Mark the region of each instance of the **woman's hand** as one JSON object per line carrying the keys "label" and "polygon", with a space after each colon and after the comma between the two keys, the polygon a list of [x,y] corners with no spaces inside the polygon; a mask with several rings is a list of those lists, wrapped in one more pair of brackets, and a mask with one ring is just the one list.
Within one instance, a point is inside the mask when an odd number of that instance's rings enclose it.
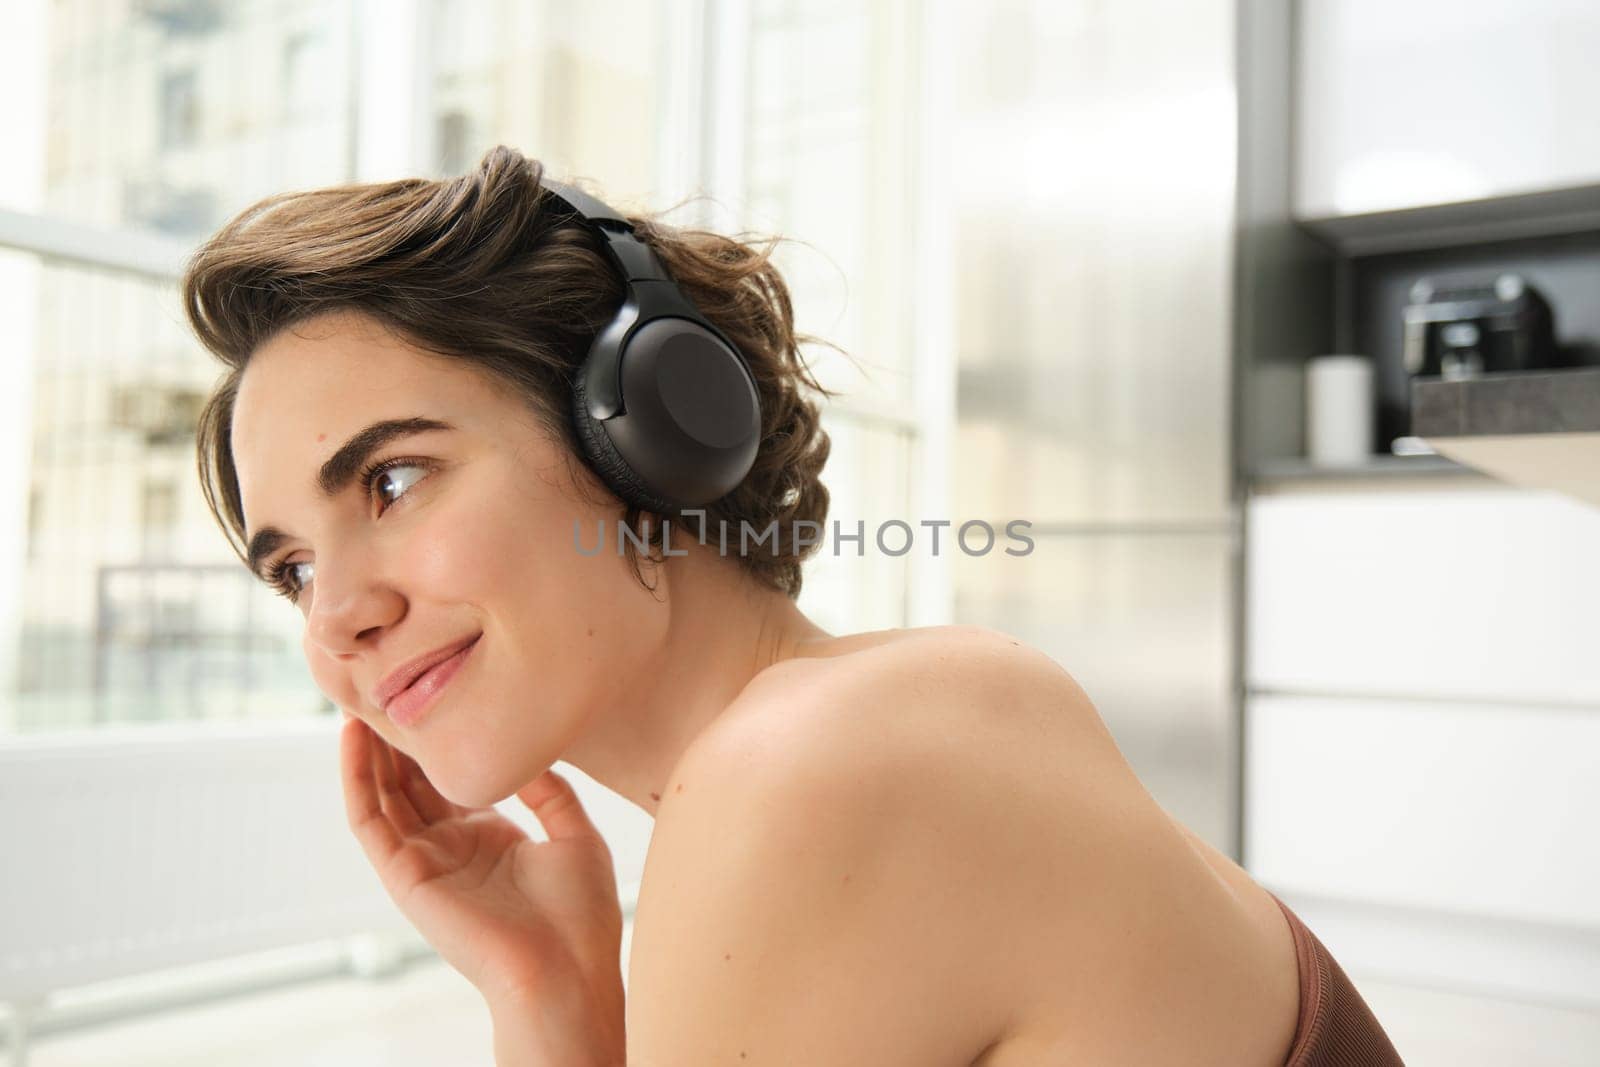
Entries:
{"label": "woman's hand", "polygon": [[416,761],[394,748],[360,719],[349,715],[340,735],[342,781],[349,824],[390,897],[426,940],[486,997],[502,1047],[502,1027],[526,1052],[520,1061],[554,1063],[623,1063],[624,995],[619,966],[623,922],[611,854],[569,783],[550,769],[516,794],[537,816],[550,840],[538,843],[493,808],[471,809],[451,803],[433,787]]}

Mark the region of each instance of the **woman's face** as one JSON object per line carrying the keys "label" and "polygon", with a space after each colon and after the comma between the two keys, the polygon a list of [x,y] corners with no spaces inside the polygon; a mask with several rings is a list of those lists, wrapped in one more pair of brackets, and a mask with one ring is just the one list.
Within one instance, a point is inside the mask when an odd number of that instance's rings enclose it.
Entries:
{"label": "woman's face", "polygon": [[[591,712],[614,699],[631,661],[661,641],[666,618],[615,549],[615,519],[622,511],[604,492],[585,503],[570,485],[564,445],[545,434],[514,390],[487,381],[468,365],[426,354],[392,337],[363,315],[345,313],[325,315],[275,337],[254,354],[241,379],[232,425],[232,444],[248,538],[255,547],[268,526],[285,535],[260,557],[259,573],[279,568],[306,620],[302,645],[314,680],[330,699],[418,760],[436,787],[454,802],[479,807],[504,799],[560,757]],[[401,664],[478,637],[449,683],[415,723],[400,726],[373,701],[378,685]],[[350,459],[348,444],[377,422],[432,419],[453,426],[394,436]],[[591,550],[601,521],[606,524],[605,551],[583,556],[573,543],[576,519]],[[338,482],[328,496],[318,477]],[[384,465],[365,486],[362,473]]]}

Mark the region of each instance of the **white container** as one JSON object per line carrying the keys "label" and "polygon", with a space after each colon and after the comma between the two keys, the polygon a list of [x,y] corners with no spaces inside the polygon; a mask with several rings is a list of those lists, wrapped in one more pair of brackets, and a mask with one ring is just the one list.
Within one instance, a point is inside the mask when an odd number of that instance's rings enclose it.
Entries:
{"label": "white container", "polygon": [[1367,356],[1340,354],[1314,357],[1308,361],[1306,373],[1306,442],[1308,459],[1318,465],[1345,465],[1366,463],[1374,453],[1375,411],[1373,361]]}

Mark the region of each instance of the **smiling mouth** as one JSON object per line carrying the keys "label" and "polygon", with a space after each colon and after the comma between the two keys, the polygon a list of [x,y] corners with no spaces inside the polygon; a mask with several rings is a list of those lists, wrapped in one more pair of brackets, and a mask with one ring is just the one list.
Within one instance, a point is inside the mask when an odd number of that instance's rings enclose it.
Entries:
{"label": "smiling mouth", "polygon": [[425,671],[390,699],[384,707],[384,712],[393,723],[402,727],[414,725],[439,701],[440,695],[470,658],[481,638],[481,634],[456,653]]}

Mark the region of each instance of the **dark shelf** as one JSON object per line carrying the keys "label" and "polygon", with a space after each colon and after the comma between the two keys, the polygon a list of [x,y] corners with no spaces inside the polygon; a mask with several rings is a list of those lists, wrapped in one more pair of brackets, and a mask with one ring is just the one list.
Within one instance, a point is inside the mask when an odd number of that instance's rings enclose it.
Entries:
{"label": "dark shelf", "polygon": [[1314,479],[1333,480],[1356,478],[1380,479],[1397,476],[1422,475],[1427,476],[1465,474],[1483,476],[1475,469],[1437,455],[1403,456],[1376,454],[1363,463],[1346,465],[1318,465],[1303,457],[1289,457],[1261,461],[1251,472],[1252,485],[1281,481]]}
{"label": "dark shelf", "polygon": [[1600,183],[1468,201],[1355,215],[1300,219],[1299,225],[1347,257],[1429,250],[1452,246],[1565,234],[1600,229]]}

